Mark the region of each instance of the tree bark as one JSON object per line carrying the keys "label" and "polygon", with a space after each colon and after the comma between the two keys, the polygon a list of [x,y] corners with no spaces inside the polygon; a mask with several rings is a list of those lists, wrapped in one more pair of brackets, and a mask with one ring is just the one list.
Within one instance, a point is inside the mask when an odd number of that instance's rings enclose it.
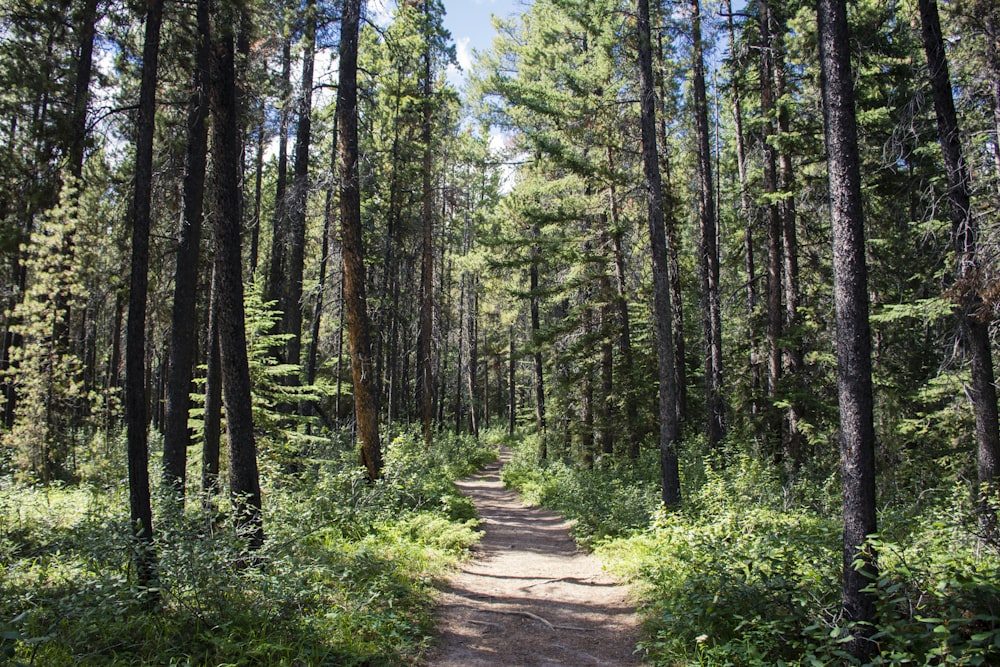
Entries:
{"label": "tree bark", "polygon": [[146,5],[145,30],[136,145],[134,198],[132,205],[132,240],[129,300],[126,330],[126,376],[124,402],[126,421],[131,524],[134,535],[140,542],[136,564],[139,586],[149,586],[155,577],[155,555],[153,551],[153,533],[148,466],[148,413],[145,368],[145,337],[148,278],[153,156],[159,45],[164,1],[150,0]]}
{"label": "tree bark", "polygon": [[779,397],[779,386],[782,374],[781,338],[784,315],[782,307],[782,236],[780,212],[775,198],[778,194],[776,149],[771,139],[774,134],[773,114],[775,106],[773,85],[774,79],[773,48],[771,32],[771,11],[767,0],[758,0],[759,9],[761,68],[760,77],[761,113],[764,118],[761,130],[761,145],[763,153],[763,185],[765,196],[769,198],[764,204],[767,226],[768,260],[767,295],[766,299],[767,321],[766,333],[768,348],[768,394],[771,404],[768,408],[770,429],[770,453],[778,460],[781,456],[782,429],[775,403]]}
{"label": "tree bark", "polygon": [[[545,444],[546,416],[544,374],[544,368],[540,345],[540,317],[538,292],[539,286],[539,280],[538,261],[539,251],[536,243],[531,250],[532,255],[529,270],[530,308],[531,342],[533,353],[533,359],[535,394],[536,426],[539,442],[539,459],[543,461],[547,458],[547,449]],[[532,229],[532,235],[537,240],[540,234],[540,229],[536,224]]]}
{"label": "tree bark", "polygon": [[236,527],[252,550],[262,545],[264,537],[256,446],[253,425],[251,389],[247,352],[241,259],[240,118],[236,84],[233,28],[240,22],[228,11],[219,17],[211,50],[211,96],[213,163],[214,242],[215,246],[219,336],[229,458],[230,490],[234,506]]}
{"label": "tree bark", "polygon": [[209,66],[210,15],[209,0],[198,0],[196,12],[198,30],[194,64],[192,94],[189,104],[185,169],[183,184],[183,213],[178,234],[165,409],[163,464],[163,479],[168,488],[172,488],[182,504],[185,492],[187,453],[190,442],[188,423],[191,385],[197,348],[196,304],[207,153],[207,124],[209,112],[208,88]]}
{"label": "tree bark", "polygon": [[[429,445],[432,439],[433,397],[432,343],[434,303],[433,262],[433,200],[432,177],[433,104],[432,65],[431,43],[428,35],[423,56],[424,66],[422,87],[423,109],[421,140],[423,147],[422,182],[422,236],[419,351],[419,377],[418,384],[425,444]],[[426,22],[430,20],[428,2],[422,4]]]}
{"label": "tree bark", "polygon": [[478,318],[479,314],[478,299],[478,282],[474,276],[470,278],[470,310],[468,316],[469,365],[468,366],[468,390],[470,430],[475,438],[479,438],[479,420],[476,411],[477,407],[478,371],[479,358],[478,351]]}
{"label": "tree bark", "polygon": [[[318,277],[317,297],[311,325],[311,342],[306,364],[306,380],[309,385],[314,384],[316,379],[320,328],[327,282],[330,248],[330,239],[333,221],[333,189],[327,190],[324,212],[324,224],[321,245],[321,258]],[[337,141],[338,129],[335,115],[332,136],[331,154],[332,158],[331,173],[336,171]]]}
{"label": "tree bark", "polygon": [[659,399],[659,442],[660,448],[662,500],[668,507],[680,504],[680,486],[677,448],[681,438],[676,408],[676,392],[672,343],[673,338],[669,283],[666,259],[666,239],[663,216],[663,198],[656,144],[656,114],[651,52],[649,6],[648,0],[638,0],[638,59],[641,107],[642,155],[647,199],[654,288],[654,322],[656,333]]}
{"label": "tree bark", "polygon": [[[679,259],[681,246],[671,174],[671,164],[669,152],[667,148],[667,124],[664,112],[659,122],[655,124],[657,135],[656,139],[659,146],[659,162],[661,177],[662,203],[666,242],[667,264],[671,310],[671,327],[673,334],[673,356],[675,399],[678,424],[682,424],[687,416],[687,395],[686,348],[684,334],[684,314],[681,276]],[[657,70],[657,84],[661,97],[660,104],[662,109],[667,92],[666,77],[664,70],[666,60],[662,36],[658,36],[657,50],[662,65]]]}
{"label": "tree bark", "polygon": [[76,19],[76,27],[79,32],[79,50],[76,75],[74,86],[72,128],[70,133],[69,162],[70,172],[74,179],[80,179],[83,173],[84,155],[87,138],[87,118],[90,95],[90,85],[93,67],[93,51],[97,19],[97,0],[84,0]]}
{"label": "tree bark", "polygon": [[991,535],[996,532],[996,517],[990,501],[995,500],[1000,448],[997,401],[987,309],[980,292],[982,279],[978,246],[979,228],[971,208],[969,175],[963,155],[959,128],[936,0],[919,0],[922,34],[932,89],[940,143],[945,163],[948,185],[949,214],[956,257],[956,296],[960,329],[966,351],[970,358],[971,386],[969,391],[975,420],[979,489],[977,489],[982,528]]}
{"label": "tree bark", "polygon": [[[783,290],[785,302],[785,316],[783,324],[784,337],[787,341],[784,347],[784,375],[794,382],[799,377],[803,364],[803,353],[800,340],[798,311],[800,299],[796,209],[794,196],[796,189],[794,170],[789,146],[781,144],[791,133],[789,111],[784,101],[786,92],[786,78],[784,35],[786,31],[786,22],[774,7],[769,7],[769,18],[775,29],[771,30],[773,84],[776,104],[776,130],[778,169],[777,189],[781,196],[778,209],[781,222],[783,270]],[[795,397],[801,387],[793,387],[789,393],[788,428],[785,434],[783,455],[786,469],[790,474],[796,473],[801,463],[803,435],[800,429],[802,410],[800,403]]]}
{"label": "tree bark", "polygon": [[[638,411],[638,402],[634,385],[634,358],[631,340],[631,325],[626,294],[625,262],[618,199],[613,182],[609,187],[609,209],[614,258],[615,284],[614,302],[618,313],[620,330],[620,346],[622,358],[622,376],[625,419],[626,423],[625,428],[629,438],[629,457],[634,460],[638,458],[640,451],[640,444],[645,435],[645,428],[639,424]],[[609,146],[607,153],[609,169],[614,167],[613,157]]]}
{"label": "tree bark", "polygon": [[725,435],[725,408],[722,393],[722,338],[719,253],[717,245],[716,209],[712,171],[708,114],[701,28],[700,0],[691,0],[692,30],[693,88],[699,199],[700,258],[704,339],[704,361],[706,377],[706,408],[708,445],[714,450]]}
{"label": "tree bark", "polygon": [[871,340],[869,322],[862,194],[846,0],[818,0],[819,39],[823,101],[831,206],[840,426],[840,444],[843,486],[844,539],[843,548],[843,603],[846,620],[859,624],[850,630],[855,638],[847,645],[852,654],[863,663],[875,648],[869,637],[872,631],[868,623],[874,619],[874,601],[872,595],[863,591],[875,578],[877,571],[874,555],[864,548],[866,537],[876,532],[875,481],[875,447],[871,369]]}
{"label": "tree bark", "polygon": [[358,159],[357,58],[360,15],[360,0],[344,0],[340,47],[340,79],[337,96],[337,114],[341,135],[339,146],[339,171],[341,183],[341,215],[345,289],[345,303],[349,334],[358,436],[361,444],[362,462],[366,469],[369,479],[373,481],[381,475],[382,459],[379,437],[377,400],[371,384],[372,370],[368,315],[365,294],[365,275],[360,203],[360,185]]}
{"label": "tree bark", "polygon": [[[301,360],[302,332],[302,298],[306,234],[306,214],[309,186],[309,151],[311,143],[311,123],[313,78],[315,58],[317,11],[315,0],[307,0],[304,19],[302,76],[296,135],[291,202],[288,213],[287,271],[286,280],[281,296],[280,307],[282,311],[283,333],[291,335],[286,344],[285,363],[299,365]],[[298,382],[298,377],[290,377],[285,380],[292,385]]]}
{"label": "tree bark", "polygon": [[512,323],[509,330],[508,391],[509,413],[508,434],[512,439],[515,433],[516,425],[517,407],[516,400],[516,368],[515,345],[515,327]]}
{"label": "tree bark", "polygon": [[218,292],[217,270],[213,260],[213,268],[211,282],[206,346],[207,350],[205,390],[202,462],[202,485],[203,501],[206,506],[210,506],[219,490],[221,414],[222,404],[221,354],[219,337],[218,306],[219,299]]}
{"label": "tree bark", "polygon": [[[266,300],[282,304],[282,295],[285,289],[285,277],[287,269],[285,265],[285,254],[286,236],[288,232],[287,171],[287,149],[290,117],[291,95],[291,35],[287,34],[282,37],[281,75],[280,90],[280,113],[274,209],[266,295]],[[283,15],[283,22],[288,22]]]}
{"label": "tree bark", "polygon": [[254,281],[258,265],[259,255],[260,231],[265,141],[265,108],[262,100],[260,108],[257,130],[257,139],[255,157],[254,193],[253,208],[253,217],[251,223],[251,236],[248,280]]}

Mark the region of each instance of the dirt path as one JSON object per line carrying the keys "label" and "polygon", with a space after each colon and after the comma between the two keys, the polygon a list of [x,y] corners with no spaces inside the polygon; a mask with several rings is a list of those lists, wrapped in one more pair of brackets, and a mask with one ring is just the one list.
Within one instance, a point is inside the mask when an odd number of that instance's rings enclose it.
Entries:
{"label": "dirt path", "polygon": [[524,507],[515,493],[504,489],[499,477],[500,462],[489,465],[482,473],[457,484],[475,502],[486,533],[474,552],[474,558],[452,580],[442,596],[438,613],[439,643],[426,662],[435,667],[539,666],[638,665],[642,662],[632,654],[638,637],[638,623],[634,608],[627,599],[627,590],[603,571],[597,559],[578,550],[570,536],[567,523],[558,515],[545,509]]}

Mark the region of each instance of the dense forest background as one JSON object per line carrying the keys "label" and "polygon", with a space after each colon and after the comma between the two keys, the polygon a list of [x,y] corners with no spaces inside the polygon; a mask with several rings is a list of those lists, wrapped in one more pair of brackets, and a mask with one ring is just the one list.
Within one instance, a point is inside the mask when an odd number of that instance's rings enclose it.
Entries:
{"label": "dense forest background", "polygon": [[[478,56],[462,91],[447,74],[458,64],[440,0],[404,0],[379,22],[358,1],[1,0],[0,16],[0,297],[2,304],[0,467],[0,657],[25,663],[218,663],[233,659],[314,664],[415,661],[427,639],[429,582],[474,539],[471,509],[449,483],[487,460],[501,441],[518,450],[506,481],[577,519],[578,536],[640,585],[649,636],[640,648],[657,664],[996,664],[1000,657],[996,476],[1000,452],[994,370],[1000,180],[1000,7],[990,0],[690,1],[536,0],[497,24],[499,38]],[[844,369],[869,358],[868,389]],[[848,110],[857,135],[839,129],[837,110]],[[839,235],[846,210],[858,242]]]}

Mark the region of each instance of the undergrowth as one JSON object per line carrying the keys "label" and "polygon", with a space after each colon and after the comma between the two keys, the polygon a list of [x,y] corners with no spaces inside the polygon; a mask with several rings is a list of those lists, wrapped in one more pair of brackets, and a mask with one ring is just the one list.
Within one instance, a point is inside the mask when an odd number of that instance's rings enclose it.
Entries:
{"label": "undergrowth", "polygon": [[[556,508],[575,520],[578,538],[591,544],[610,570],[633,582],[646,629],[640,647],[650,664],[667,666],[702,665],[718,667],[835,666],[858,664],[844,651],[847,641],[863,628],[852,627],[840,613],[841,529],[839,503],[828,480],[789,489],[759,460],[745,456],[703,463],[685,462],[687,492],[682,509],[667,512],[657,506],[656,459],[641,459],[637,464],[599,465],[585,470],[560,462],[536,463],[537,443],[524,441],[503,478],[532,501]],[[1000,661],[1000,560],[996,548],[977,539],[967,522],[972,513],[969,488],[961,488],[882,509],[879,522],[882,532],[868,546],[878,554],[880,572],[869,588],[878,608],[875,627],[867,630],[877,648],[868,665],[999,665]]]}
{"label": "undergrowth", "polygon": [[198,498],[189,499],[182,517],[156,513],[157,589],[138,589],[131,564],[134,546],[129,540],[126,487],[67,486],[31,487],[0,479],[0,664],[83,665],[408,665],[426,646],[430,638],[433,584],[478,538],[474,508],[451,483],[495,457],[495,449],[468,438],[442,435],[429,451],[418,435],[402,434],[387,443],[385,478],[374,485],[366,483],[354,452],[341,450],[311,461],[293,474],[264,476],[266,544],[247,567],[245,547],[220,508],[204,509]]}

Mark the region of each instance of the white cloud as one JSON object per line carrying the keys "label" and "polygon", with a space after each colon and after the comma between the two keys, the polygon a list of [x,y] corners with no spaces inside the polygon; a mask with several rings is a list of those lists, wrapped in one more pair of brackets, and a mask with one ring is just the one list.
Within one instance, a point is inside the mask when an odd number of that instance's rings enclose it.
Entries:
{"label": "white cloud", "polygon": [[368,15],[371,20],[378,25],[382,26],[386,25],[390,22],[395,6],[394,0],[368,0],[367,5]]}
{"label": "white cloud", "polygon": [[472,54],[470,46],[471,38],[469,37],[463,37],[456,40],[456,49],[457,59],[462,69],[467,72],[471,71],[473,62],[472,58]]}

